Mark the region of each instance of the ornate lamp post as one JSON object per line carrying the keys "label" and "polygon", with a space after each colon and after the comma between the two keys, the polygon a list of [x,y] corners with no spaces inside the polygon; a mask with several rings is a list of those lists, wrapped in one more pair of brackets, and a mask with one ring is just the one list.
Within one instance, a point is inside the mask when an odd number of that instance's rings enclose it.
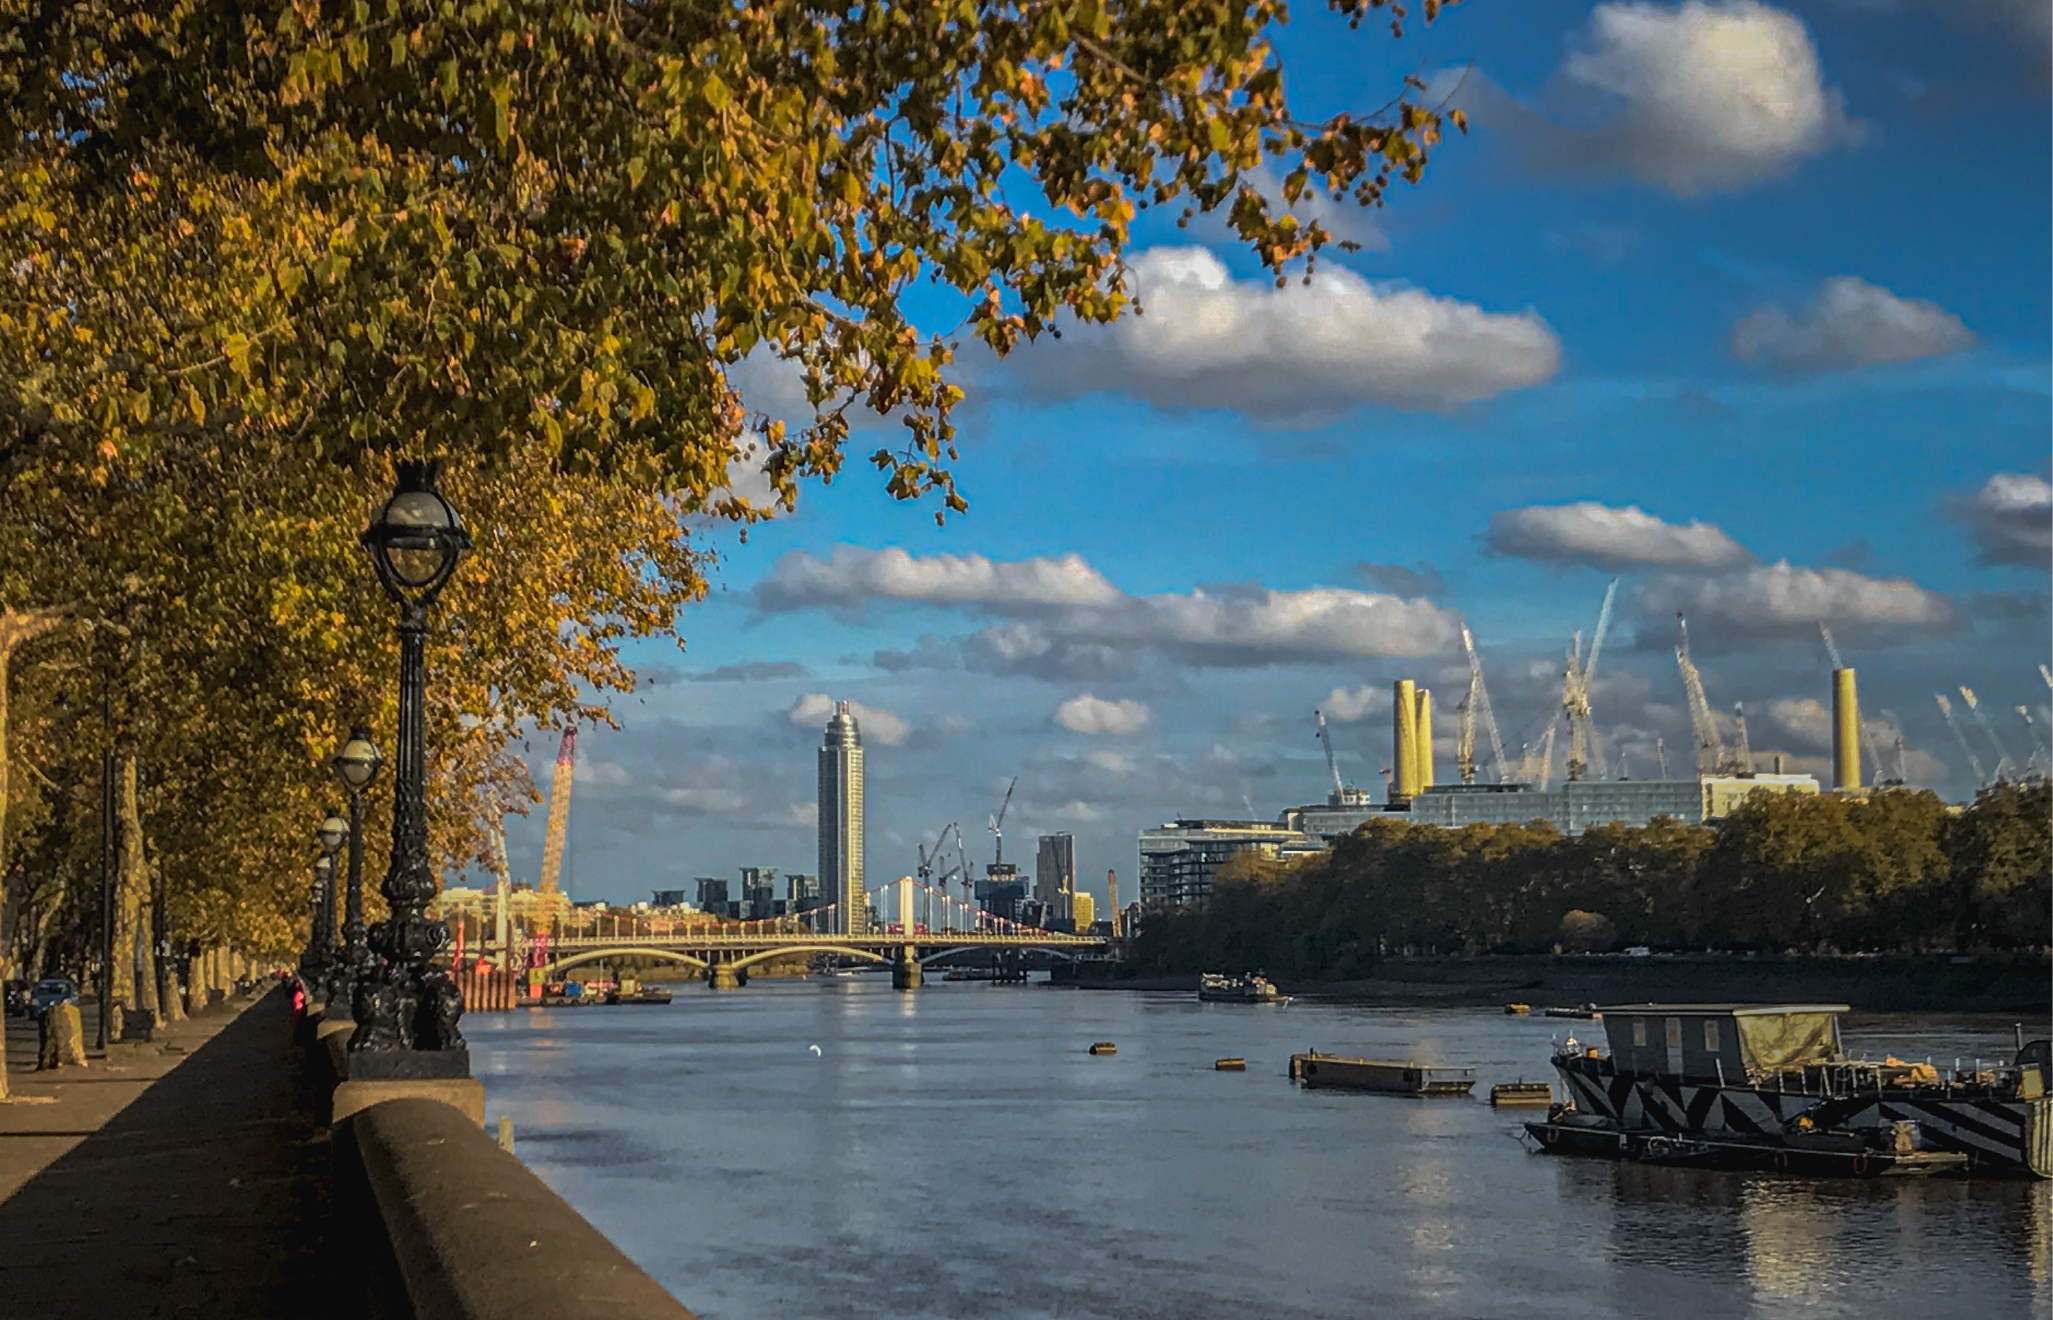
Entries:
{"label": "ornate lamp post", "polygon": [[347,835],[347,825],[331,810],[318,828],[317,835],[324,854],[317,866],[320,877],[313,938],[318,944],[318,983],[325,985],[334,974],[337,964],[335,953],[336,943],[335,903],[339,864],[338,855]]}
{"label": "ornate lamp post", "polygon": [[310,901],[311,910],[309,939],[301,960],[302,977],[315,982],[329,965],[331,954],[334,849],[327,844],[325,826],[322,832],[323,852],[314,862]]}
{"label": "ornate lamp post", "polygon": [[361,536],[387,592],[401,607],[400,703],[391,856],[381,888],[391,915],[367,932],[368,945],[384,960],[381,967],[357,980],[352,1004],[356,1028],[349,1041],[351,1079],[468,1076],[468,1052],[458,1026],[463,1000],[447,969],[435,961],[451,941],[446,925],[423,914],[436,889],[428,863],[425,789],[424,662],[427,612],[470,543],[455,510],[438,490],[439,464],[409,462],[398,465],[397,487]]}
{"label": "ornate lamp post", "polygon": [[349,797],[348,843],[349,851],[341,959],[332,973],[329,1001],[353,1006],[356,980],[375,965],[368,948],[363,913],[362,873],[363,869],[363,796],[382,765],[383,755],[372,741],[368,726],[353,726],[350,737],[332,761]]}

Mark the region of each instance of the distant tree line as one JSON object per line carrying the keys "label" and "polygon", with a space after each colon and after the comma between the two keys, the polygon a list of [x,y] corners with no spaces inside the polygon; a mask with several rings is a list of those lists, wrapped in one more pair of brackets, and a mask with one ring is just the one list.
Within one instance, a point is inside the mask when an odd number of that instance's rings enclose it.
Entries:
{"label": "distant tree line", "polygon": [[1206,907],[1147,916],[1133,952],[1143,970],[1160,973],[1253,969],[1290,977],[1339,978],[1369,974],[1378,957],[1409,953],[1607,951],[1631,947],[1822,952],[2031,950],[2053,943],[2053,794],[2044,780],[1989,789],[1963,810],[1950,809],[1934,793],[1890,790],[1859,798],[1835,795],[1756,795],[1710,828],[1659,819],[1646,827],[1600,826],[1570,838],[1546,822],[1447,829],[1374,818],[1322,855],[1284,863],[1243,851],[1221,867]]}

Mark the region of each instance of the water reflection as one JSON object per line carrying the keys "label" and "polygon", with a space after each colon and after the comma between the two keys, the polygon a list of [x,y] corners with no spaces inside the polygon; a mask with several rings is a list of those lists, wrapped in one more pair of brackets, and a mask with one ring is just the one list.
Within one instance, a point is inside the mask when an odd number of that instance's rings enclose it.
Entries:
{"label": "water reflection", "polygon": [[[1940,1182],[1818,1183],[1532,1155],[1515,1141],[1520,1115],[1473,1101],[1415,1101],[1296,1089],[1283,1078],[1288,1053],[1306,1048],[1439,1059],[1476,1068],[1479,1084],[1543,1075],[1549,1025],[1484,1013],[1370,1010],[1299,1003],[1284,1009],[1198,1005],[1183,997],[951,984],[901,996],[879,977],[681,993],[671,1009],[482,1015],[466,1020],[492,1112],[514,1115],[523,1158],[708,1320],[790,1320],[791,1316],[1042,1317],[1183,1320],[1220,1315],[1302,1320],[1333,1316],[1747,1317],[1791,1314],[2042,1315],[2050,1299],[2047,1185]],[[1247,1073],[1214,1072],[1221,1055],[1247,1057]],[[1088,1057],[1091,1040],[1116,1040],[1116,1056]],[[1994,1053],[1974,1038],[1945,1051]]]}

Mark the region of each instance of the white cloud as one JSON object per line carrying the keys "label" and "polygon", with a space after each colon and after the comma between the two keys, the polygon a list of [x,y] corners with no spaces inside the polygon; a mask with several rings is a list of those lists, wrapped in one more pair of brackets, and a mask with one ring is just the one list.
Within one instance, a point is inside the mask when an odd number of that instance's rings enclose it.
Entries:
{"label": "white cloud", "polygon": [[1008,366],[1031,390],[1044,396],[1069,397],[1104,390],[1121,391],[1169,409],[1233,409],[1263,424],[1317,424],[1368,403],[1412,410],[1444,410],[1549,380],[1560,367],[1560,343],[1536,312],[1499,313],[1416,289],[1376,285],[1329,261],[1307,284],[1293,278],[1280,288],[1271,280],[1236,281],[1210,250],[1191,247],[1149,249],[1132,258],[1133,284],[1144,311],[1107,327],[1071,326],[1060,341],[1043,341],[1009,358]]}
{"label": "white cloud", "polygon": [[[851,711],[856,718],[864,742],[897,747],[904,742],[910,733],[910,726],[906,721],[888,711],[851,702]],[[787,712],[788,719],[795,725],[822,730],[834,713],[835,700],[824,693],[806,693],[797,698]]]}
{"label": "white cloud", "polygon": [[658,799],[665,805],[695,814],[724,815],[740,812],[748,807],[748,799],[741,793],[729,788],[710,788],[685,787],[664,789],[658,793]]}
{"label": "white cloud", "polygon": [[1611,116],[1592,131],[1577,134],[1573,152],[1584,164],[1596,159],[1622,166],[1647,182],[1684,197],[1733,190],[1786,173],[1797,161],[1859,138],[1858,126],[1846,117],[1838,91],[1826,87],[1817,53],[1803,22],[1787,12],[1751,0],[1689,1],[1679,6],[1633,3],[1598,5],[1560,72],[1565,81],[1616,103]]}
{"label": "white cloud", "polygon": [[1085,754],[1085,761],[1095,768],[1108,774],[1123,776],[1131,774],[1136,767],[1132,758],[1122,753],[1108,749],[1094,749]]}
{"label": "white cloud", "polygon": [[1345,722],[1356,721],[1372,713],[1386,711],[1391,707],[1393,698],[1389,688],[1379,685],[1363,685],[1354,688],[1336,687],[1330,692],[1320,707],[1330,720]]}
{"label": "white cloud", "polygon": [[1494,513],[1483,539],[1487,548],[1494,553],[1544,562],[1584,564],[1609,569],[1649,566],[1718,568],[1753,562],[1754,556],[1717,526],[1694,520],[1684,525],[1670,524],[1633,506],[1617,508],[1592,501],[1558,506],[1536,506]]}
{"label": "white cloud", "polygon": [[1133,699],[1107,701],[1086,692],[1060,705],[1055,715],[1056,723],[1076,733],[1121,736],[1135,734],[1146,728],[1151,719],[1151,712],[1145,704]]}
{"label": "white cloud", "polygon": [[1820,622],[1848,635],[1928,634],[1952,628],[1958,613],[1945,598],[1906,579],[1877,579],[1839,568],[1803,568],[1780,562],[1728,574],[1709,576],[1665,575],[1639,590],[1640,613],[1648,619],[1671,619],[1678,610],[1689,616],[1692,642],[1716,650],[1727,640],[1815,636]]}
{"label": "white cloud", "polygon": [[[756,591],[757,605],[770,612],[810,607],[854,609],[875,598],[961,608],[1017,620],[978,632],[965,645],[972,667],[1050,677],[1105,676],[1128,667],[1134,654],[1154,650],[1193,665],[1253,666],[1311,659],[1430,655],[1451,650],[1458,633],[1457,617],[1427,601],[1325,586],[1285,592],[1257,586],[1202,587],[1188,593],[1133,596],[1117,589],[1078,555],[1007,562],[944,555],[919,558],[900,550],[873,551],[843,545],[828,562],[796,550],[783,557]],[[891,656],[888,668],[940,663],[939,645]]]}
{"label": "white cloud", "polygon": [[785,555],[756,589],[758,603],[765,609],[782,610],[814,606],[833,608],[858,604],[870,598],[950,605],[978,605],[1019,607],[1108,604],[1121,594],[1078,554],[1003,562],[977,555],[960,556],[945,554],[916,557],[901,549],[870,550],[841,545],[826,563],[800,551]]}
{"label": "white cloud", "polygon": [[1996,473],[1971,498],[1957,502],[1951,512],[1968,526],[1979,547],[1979,562],[1988,565],[2011,564],[2047,570],[2053,558],[2053,484],[2043,477],[2025,473]]}
{"label": "white cloud", "polygon": [[1068,824],[1090,824],[1106,819],[1107,811],[1099,806],[1079,800],[1070,800],[1048,811],[1046,815],[1055,820]]}
{"label": "white cloud", "polygon": [[1731,351],[1742,360],[1788,372],[1812,372],[1904,362],[1965,351],[1976,345],[1976,338],[1959,319],[1928,300],[1907,299],[1850,275],[1828,279],[1813,298],[1794,314],[1776,306],[1761,309],[1736,322],[1730,334]]}

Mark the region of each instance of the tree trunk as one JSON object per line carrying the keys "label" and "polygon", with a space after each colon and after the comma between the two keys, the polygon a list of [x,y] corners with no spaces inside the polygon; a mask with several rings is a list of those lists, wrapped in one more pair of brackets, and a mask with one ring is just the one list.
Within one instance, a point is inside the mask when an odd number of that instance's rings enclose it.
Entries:
{"label": "tree trunk", "polygon": [[[0,878],[4,892],[0,897],[0,982],[14,975],[13,926],[18,907],[19,874],[7,866],[6,821],[10,797],[8,727],[9,662],[16,647],[54,629],[63,620],[61,612],[49,610],[17,611],[9,607],[0,608]],[[0,1100],[9,1095],[4,1059],[0,1059]]]}
{"label": "tree trunk", "polygon": [[170,938],[171,923],[168,908],[166,888],[161,866],[152,865],[150,869],[153,897],[152,950],[152,965],[162,1021],[168,1023],[185,1021],[186,1017],[179,988],[176,963]]}
{"label": "tree trunk", "polygon": [[116,782],[116,811],[119,823],[115,879],[115,936],[109,990],[112,1004],[124,1009],[139,1008],[135,938],[144,905],[142,846],[138,792],[138,765],[135,755],[125,752],[118,756]]}

